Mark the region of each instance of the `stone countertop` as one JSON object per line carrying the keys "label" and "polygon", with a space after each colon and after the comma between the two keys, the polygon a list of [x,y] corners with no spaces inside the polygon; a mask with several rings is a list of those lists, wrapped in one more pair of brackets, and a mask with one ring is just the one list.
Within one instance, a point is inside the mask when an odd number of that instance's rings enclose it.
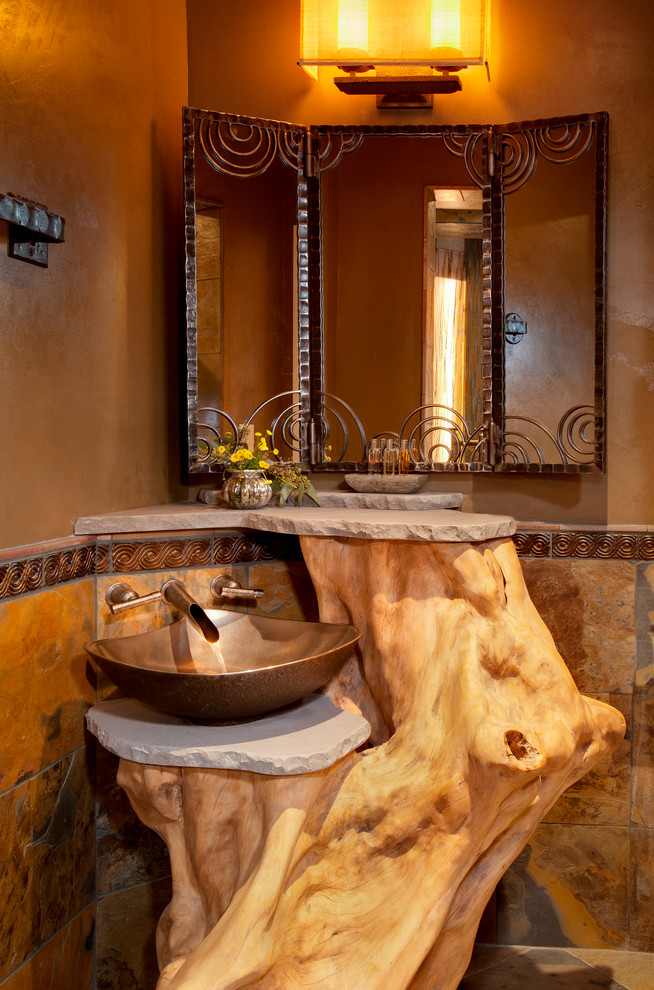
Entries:
{"label": "stone countertop", "polygon": [[114,699],[94,706],[87,712],[86,721],[89,730],[107,750],[119,756],[137,763],[164,766],[234,769],[269,775],[289,775],[314,772],[328,768],[368,740],[371,725],[360,715],[337,708],[327,696],[311,694],[298,703],[248,722],[226,726],[211,726],[191,723],[181,717],[161,712],[131,698]]}
{"label": "stone countertop", "polygon": [[400,509],[351,507],[347,505],[333,506],[269,506],[255,510],[239,510],[215,507],[195,502],[186,502],[140,508],[79,518],[75,525],[75,534],[111,534],[169,532],[179,530],[245,529],[305,536],[353,537],[367,539],[409,540],[433,542],[473,542],[512,536],[517,528],[512,517],[463,512],[457,509]]}

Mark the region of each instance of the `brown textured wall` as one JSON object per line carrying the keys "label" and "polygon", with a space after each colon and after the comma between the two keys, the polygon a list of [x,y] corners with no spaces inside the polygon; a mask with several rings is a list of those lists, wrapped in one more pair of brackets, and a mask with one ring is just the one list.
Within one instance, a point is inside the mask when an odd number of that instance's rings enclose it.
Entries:
{"label": "brown textured wall", "polygon": [[604,110],[610,115],[610,160],[609,179],[608,474],[604,477],[549,479],[509,477],[435,479],[434,487],[471,493],[476,510],[509,513],[524,520],[609,523],[650,522],[654,505],[651,462],[654,454],[654,434],[646,428],[654,407],[654,341],[651,315],[654,310],[654,270],[649,219],[654,205],[654,184],[651,171],[654,149],[651,115],[654,69],[648,46],[654,30],[654,8],[645,0],[637,0],[616,10],[613,0],[529,0],[492,0],[491,83],[487,83],[483,70],[465,70],[462,93],[435,98],[433,111],[376,111],[373,98],[341,95],[331,81],[332,70],[325,69],[316,84],[298,67],[299,3],[282,0],[251,0],[246,6],[237,0],[189,0],[189,95],[193,106],[305,123],[456,123],[500,122]]}
{"label": "brown textured wall", "polygon": [[157,502],[179,492],[177,440],[168,436],[168,377],[175,354],[178,306],[176,267],[181,234],[181,110],[187,95],[185,0],[170,0],[163,9],[155,0],[116,0],[108,6],[77,0],[28,0],[2,5],[0,12],[0,192],[11,192],[42,203],[65,219],[65,244],[51,246],[48,270],[7,258],[7,224],[0,221],[0,293],[3,301],[0,328],[0,465],[0,548],[71,534],[74,519],[82,513]]}

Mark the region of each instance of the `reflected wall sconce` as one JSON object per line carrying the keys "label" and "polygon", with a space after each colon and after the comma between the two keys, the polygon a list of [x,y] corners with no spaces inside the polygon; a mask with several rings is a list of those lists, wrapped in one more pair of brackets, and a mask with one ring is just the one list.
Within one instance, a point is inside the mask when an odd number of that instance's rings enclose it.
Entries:
{"label": "reflected wall sconce", "polygon": [[334,82],[340,91],[350,94],[375,94],[378,108],[430,108],[433,104],[433,93],[451,93],[463,89],[457,72],[466,67],[485,65],[488,72],[488,44],[491,0],[301,0],[301,57],[298,62],[317,79],[317,66],[336,66],[348,75],[334,77]]}
{"label": "reflected wall sconce", "polygon": [[511,344],[517,344],[527,332],[527,322],[520,317],[518,313],[508,313],[505,317],[505,340]]}

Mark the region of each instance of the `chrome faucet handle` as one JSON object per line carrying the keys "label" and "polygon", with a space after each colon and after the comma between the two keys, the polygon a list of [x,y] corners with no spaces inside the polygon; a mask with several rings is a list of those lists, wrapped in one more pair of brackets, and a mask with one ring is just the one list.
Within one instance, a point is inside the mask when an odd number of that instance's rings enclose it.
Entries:
{"label": "chrome faucet handle", "polygon": [[221,598],[232,599],[255,599],[263,597],[264,593],[263,589],[249,588],[243,588],[241,584],[230,575],[226,573],[222,573],[213,578],[211,582],[210,589],[213,596],[217,599]]}
{"label": "chrome faucet handle", "polygon": [[105,600],[113,615],[115,614],[145,603],[156,601],[161,599],[161,591],[142,596],[139,596],[130,586],[123,582],[117,582],[108,588],[105,595]]}

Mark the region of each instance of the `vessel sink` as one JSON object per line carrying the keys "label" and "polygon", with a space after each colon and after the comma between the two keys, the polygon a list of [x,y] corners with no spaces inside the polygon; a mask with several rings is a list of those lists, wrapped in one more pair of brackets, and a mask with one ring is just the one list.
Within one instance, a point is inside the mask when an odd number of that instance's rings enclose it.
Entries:
{"label": "vessel sink", "polygon": [[217,610],[207,610],[207,614],[219,630],[219,643],[210,646],[185,618],[148,633],[92,642],[86,646],[86,650],[112,682],[125,694],[161,710],[199,722],[221,724],[252,719],[298,700],[324,685],[338,672],[359,639],[359,632],[351,625],[293,620]]}

